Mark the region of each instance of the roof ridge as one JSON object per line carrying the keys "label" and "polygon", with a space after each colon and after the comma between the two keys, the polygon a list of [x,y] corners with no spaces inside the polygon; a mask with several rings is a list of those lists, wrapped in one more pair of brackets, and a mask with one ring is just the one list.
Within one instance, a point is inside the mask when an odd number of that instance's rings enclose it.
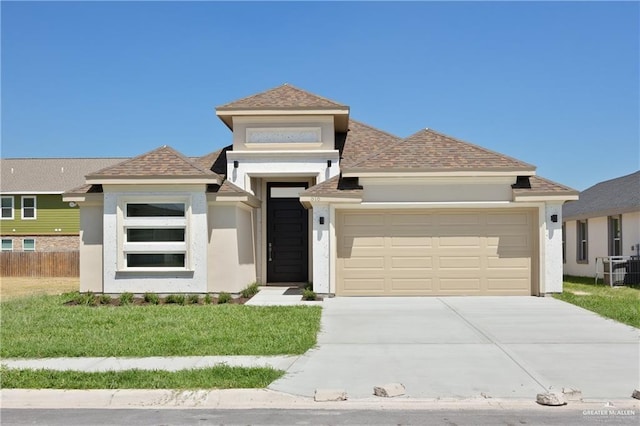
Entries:
{"label": "roof ridge", "polygon": [[488,153],[500,156],[508,159],[531,167],[536,171],[537,167],[531,164],[516,158],[487,148],[452,136],[442,133],[433,129],[428,128],[424,128],[405,139],[408,139],[422,132],[430,132],[437,135],[451,140],[456,142],[463,143]]}
{"label": "roof ridge", "polygon": [[595,187],[601,185],[609,183],[613,181],[629,178],[636,174],[640,174],[640,170],[633,172],[625,175],[613,178],[603,181],[596,183],[593,185],[585,189],[584,191]]}
{"label": "roof ridge", "polygon": [[[377,155],[387,151],[399,144],[407,140],[407,138],[401,138],[394,135],[388,134],[398,140],[386,146],[385,147],[371,153],[355,163],[351,164],[348,168],[354,168]],[[368,126],[372,128],[374,127]]]}
{"label": "roof ridge", "polygon": [[228,102],[222,105],[217,106],[216,109],[227,108],[234,104],[243,102],[255,97],[265,95],[276,90],[280,89],[284,87],[288,87],[299,92],[312,96],[330,103],[336,106],[343,107],[347,106],[336,101],[317,94],[311,92],[288,83],[284,83],[280,85],[273,87],[269,89]]}
{"label": "roof ridge", "polygon": [[97,171],[91,173],[86,176],[94,176],[102,174],[110,169],[123,166],[140,159],[144,157],[161,151],[162,150],[167,150],[174,155],[192,167],[205,174],[217,174],[200,166],[194,161],[184,155],[172,147],[166,144],[156,148],[134,157],[129,158],[125,160],[114,165],[103,168]]}

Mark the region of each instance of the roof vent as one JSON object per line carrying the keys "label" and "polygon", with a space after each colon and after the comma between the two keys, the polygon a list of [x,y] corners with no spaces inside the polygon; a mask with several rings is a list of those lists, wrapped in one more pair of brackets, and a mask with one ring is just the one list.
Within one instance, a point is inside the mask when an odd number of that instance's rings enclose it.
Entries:
{"label": "roof vent", "polygon": [[522,189],[530,189],[531,187],[529,176],[517,176],[516,182],[510,186],[515,189],[519,188]]}

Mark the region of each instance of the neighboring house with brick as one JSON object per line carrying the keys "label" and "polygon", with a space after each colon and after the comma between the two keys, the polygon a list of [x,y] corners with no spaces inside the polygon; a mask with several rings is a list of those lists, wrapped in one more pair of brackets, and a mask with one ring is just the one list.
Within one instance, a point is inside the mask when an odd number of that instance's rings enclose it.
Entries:
{"label": "neighboring house with brick", "polygon": [[577,199],[577,191],[535,175],[536,166],[426,128],[404,139],[351,119],[349,106],[285,85],[216,107],[216,114],[231,131],[231,145],[199,158],[189,158],[166,146],[88,174],[83,185],[67,192],[63,200],[80,205],[81,231],[80,289],[86,291],[111,293],[132,292],[182,293],[237,292],[253,281],[268,285],[312,282],[315,292],[342,296],[409,295],[541,295],[562,291],[562,203]]}
{"label": "neighboring house with brick", "polygon": [[1,177],[0,184],[1,210],[0,228],[2,251],[71,251],[79,249],[79,207],[63,201],[62,196],[64,191],[82,184],[86,174],[98,168],[105,167],[121,162],[123,158],[9,158],[0,160]]}
{"label": "neighboring house with brick", "polygon": [[[579,200],[570,202],[563,206],[564,250],[564,273],[568,275],[593,277],[596,273],[596,259],[612,256],[640,256],[640,171],[631,174],[601,182],[581,192]],[[600,263],[600,277],[602,278],[603,267]]]}

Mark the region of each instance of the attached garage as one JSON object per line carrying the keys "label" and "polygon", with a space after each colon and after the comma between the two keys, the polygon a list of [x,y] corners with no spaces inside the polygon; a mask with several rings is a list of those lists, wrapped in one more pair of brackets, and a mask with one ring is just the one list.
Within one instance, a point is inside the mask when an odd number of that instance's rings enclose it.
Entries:
{"label": "attached garage", "polygon": [[485,295],[537,295],[536,261],[537,257],[536,227],[537,217],[533,209],[491,209],[465,210],[337,210],[337,277],[336,294],[344,296]]}

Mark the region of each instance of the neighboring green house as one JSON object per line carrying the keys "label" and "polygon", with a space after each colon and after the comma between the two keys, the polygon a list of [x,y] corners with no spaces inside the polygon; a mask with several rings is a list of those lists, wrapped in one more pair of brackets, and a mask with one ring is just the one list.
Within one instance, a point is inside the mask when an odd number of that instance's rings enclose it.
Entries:
{"label": "neighboring green house", "polygon": [[0,184],[1,210],[0,230],[2,251],[74,251],[79,249],[79,230],[80,226],[79,209],[72,203],[63,202],[62,195],[64,191],[84,183],[85,175],[96,170],[113,165],[123,160],[122,158],[17,158],[0,160],[1,179]]}

